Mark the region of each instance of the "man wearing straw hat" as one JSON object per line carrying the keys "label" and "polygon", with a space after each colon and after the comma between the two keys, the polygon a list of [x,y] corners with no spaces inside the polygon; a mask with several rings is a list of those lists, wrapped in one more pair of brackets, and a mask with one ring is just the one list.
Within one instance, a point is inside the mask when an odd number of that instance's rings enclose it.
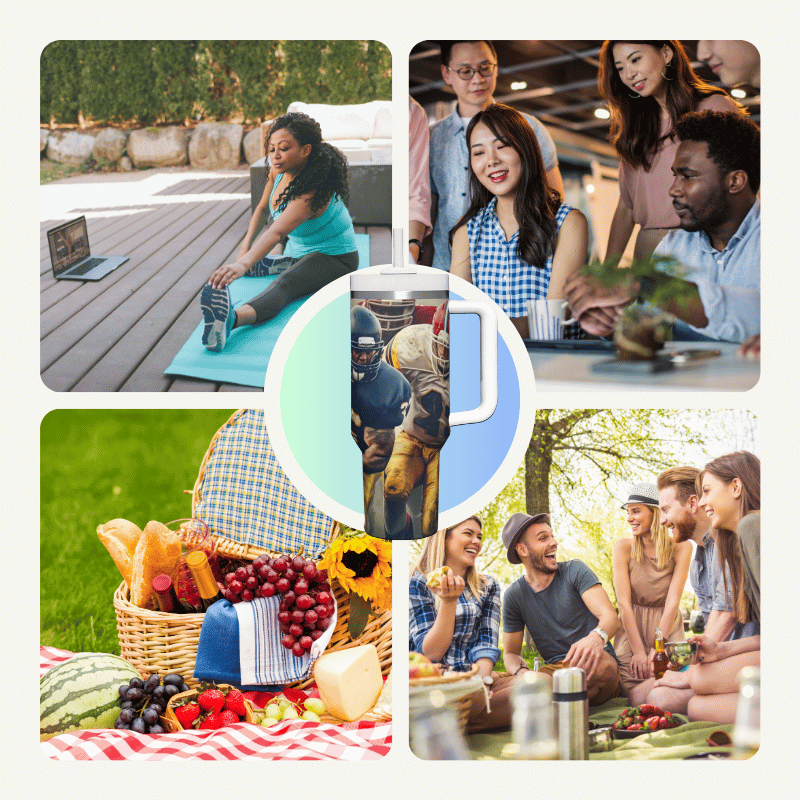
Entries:
{"label": "man wearing straw hat", "polygon": [[619,668],[610,639],[620,627],[620,622],[608,596],[593,571],[579,560],[556,562],[557,545],[547,513],[533,515],[515,513],[507,522],[501,535],[510,563],[524,565],[525,573],[507,589],[503,599],[503,627],[504,663],[510,675],[529,668],[521,655],[524,631],[527,629],[546,664],[540,671],[549,676],[556,670],[567,667],[579,667],[586,671],[588,696],[591,705],[599,705],[618,694]]}

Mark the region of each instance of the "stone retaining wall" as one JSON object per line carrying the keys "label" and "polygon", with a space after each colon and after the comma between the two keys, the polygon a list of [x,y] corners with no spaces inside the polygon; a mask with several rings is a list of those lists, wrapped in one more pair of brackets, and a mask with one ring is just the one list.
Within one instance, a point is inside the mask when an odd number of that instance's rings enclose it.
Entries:
{"label": "stone retaining wall", "polygon": [[260,127],[245,133],[242,125],[216,122],[200,124],[192,130],[176,127],[136,129],[129,133],[113,128],[107,128],[91,132],[50,130],[40,127],[40,154],[56,162],[79,166],[92,158],[97,162],[116,165],[119,171],[128,171],[132,168],[179,166],[189,164],[193,167],[208,170],[237,168],[242,162],[252,164],[260,158]]}

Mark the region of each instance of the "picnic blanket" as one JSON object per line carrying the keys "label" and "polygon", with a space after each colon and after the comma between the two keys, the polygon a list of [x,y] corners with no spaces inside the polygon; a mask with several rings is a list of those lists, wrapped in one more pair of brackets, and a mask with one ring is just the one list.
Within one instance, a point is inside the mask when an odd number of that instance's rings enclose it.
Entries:
{"label": "picnic blanket", "polygon": [[[269,359],[280,334],[295,312],[307,298],[303,297],[289,304],[277,315],[263,324],[243,327],[232,332],[223,351],[219,353],[209,351],[202,344],[203,324],[199,304],[197,308],[198,325],[163,374],[178,375],[234,384],[263,388]],[[231,301],[234,307],[238,307],[264,291],[277,276],[268,276],[259,278],[244,278],[234,281],[230,286]],[[365,234],[355,234],[359,256],[359,268],[369,266],[369,236]]]}
{"label": "picnic blanket", "polygon": [[[216,730],[198,731],[145,735],[129,731],[107,730],[91,730],[62,734],[40,743],[43,753],[49,758],[68,761],[103,760],[177,760],[194,759],[214,761],[241,760],[291,760],[359,761],[380,759],[389,752],[392,742],[392,726],[390,722],[357,722],[340,725],[298,721],[286,721],[268,728],[246,723],[241,723]],[[50,668],[72,657],[73,652],[42,646],[40,650],[40,677]]]}
{"label": "picnic blanket", "polygon": [[[602,752],[590,751],[590,760],[678,760],[711,752],[716,755],[729,754],[732,748],[707,745],[706,740],[713,731],[721,730],[731,734],[734,726],[703,722],[692,722],[673,729],[643,734],[634,738],[612,742],[609,750]],[[511,731],[467,735],[465,739],[472,758],[477,760],[516,759]],[[628,705],[626,698],[615,698],[600,706],[590,709],[590,722],[596,725],[611,725]]]}

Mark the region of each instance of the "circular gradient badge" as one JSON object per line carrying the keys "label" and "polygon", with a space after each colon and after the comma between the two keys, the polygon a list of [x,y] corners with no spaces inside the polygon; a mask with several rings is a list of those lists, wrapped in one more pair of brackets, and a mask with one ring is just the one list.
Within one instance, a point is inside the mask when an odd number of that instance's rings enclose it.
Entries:
{"label": "circular gradient badge", "polygon": [[[295,313],[278,339],[269,363],[265,385],[265,415],[271,445],[285,473],[307,500],[329,516],[359,531],[364,529],[364,502],[361,453],[351,435],[350,309],[350,276],[343,276],[316,293]],[[530,359],[517,331],[502,311],[480,290],[456,276],[450,276],[451,298],[485,302],[493,307],[498,317],[498,403],[493,415],[483,422],[453,427],[440,455],[439,496],[439,528],[451,527],[487,505],[511,481],[522,462],[532,434],[535,415],[534,378]],[[479,320],[475,314],[453,314],[450,323],[450,372],[451,412],[475,408],[480,402]],[[383,266],[358,271],[379,273]]]}

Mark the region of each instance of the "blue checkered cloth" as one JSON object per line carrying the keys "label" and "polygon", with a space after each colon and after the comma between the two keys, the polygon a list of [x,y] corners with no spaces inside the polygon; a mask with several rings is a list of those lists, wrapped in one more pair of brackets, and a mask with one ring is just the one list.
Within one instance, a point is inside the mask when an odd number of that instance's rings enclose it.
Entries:
{"label": "blue checkered cloth", "polygon": [[[477,598],[465,590],[457,600],[455,625],[451,644],[442,660],[450,670],[467,672],[479,658],[489,658],[495,663],[501,653],[498,646],[501,617],[501,595],[499,583],[492,576],[486,576],[486,585],[483,597]],[[421,573],[415,572],[409,580],[409,650],[421,653],[423,640],[434,624],[437,613],[434,596]]]}
{"label": "blue checkered cloth", "polygon": [[[495,301],[510,318],[527,317],[527,300],[546,297],[551,277],[553,259],[552,254],[541,268],[523,262],[518,255],[519,230],[507,241],[495,211],[497,197],[493,198],[490,203],[467,222],[467,228],[472,280],[475,285]],[[572,207],[562,203],[555,216],[558,230]]]}
{"label": "blue checkered cloth", "polygon": [[262,410],[244,410],[223,428],[207,463],[194,515],[207,523],[212,534],[261,549],[284,553],[295,551],[302,547],[307,557],[318,558],[328,545],[333,521],[307,502],[285,475],[270,445]]}

